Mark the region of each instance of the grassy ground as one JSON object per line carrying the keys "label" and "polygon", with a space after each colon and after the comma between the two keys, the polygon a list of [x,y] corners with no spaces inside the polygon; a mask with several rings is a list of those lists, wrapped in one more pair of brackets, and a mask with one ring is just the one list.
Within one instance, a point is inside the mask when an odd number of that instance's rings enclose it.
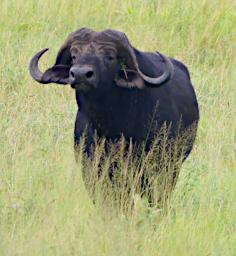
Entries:
{"label": "grassy ground", "polygon": [[[148,0],[134,0],[120,1],[116,0],[44,1],[2,0],[0,4],[0,50],[0,122],[0,255],[144,255],[236,255],[236,90],[235,86],[236,64],[236,2],[231,0],[164,1]],[[55,55],[68,33],[82,26],[87,26],[99,30],[110,27],[124,31],[134,46],[140,49],[157,50],[181,60],[188,65],[199,101],[201,117],[196,145],[190,157],[184,164],[167,213],[155,212],[147,213],[147,206],[140,200],[133,213],[127,216],[112,213],[99,205],[94,206],[85,191],[81,176],[81,166],[75,164],[73,153],[73,124],[76,112],[74,93],[69,87],[36,84],[28,75],[28,64],[32,55],[42,48],[49,47],[49,51],[42,61],[42,69],[50,66],[54,61]]]}

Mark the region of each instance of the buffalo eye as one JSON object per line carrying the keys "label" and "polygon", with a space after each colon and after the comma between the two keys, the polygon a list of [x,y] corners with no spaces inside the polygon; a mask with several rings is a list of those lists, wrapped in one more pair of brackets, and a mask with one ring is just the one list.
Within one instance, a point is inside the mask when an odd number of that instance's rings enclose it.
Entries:
{"label": "buffalo eye", "polygon": [[72,55],[72,61],[75,61],[76,60],[76,56],[74,55]]}
{"label": "buffalo eye", "polygon": [[115,60],[115,57],[113,56],[108,56],[108,60],[111,62]]}
{"label": "buffalo eye", "polygon": [[107,55],[105,58],[105,63],[108,65],[113,65],[114,64],[116,60],[116,56],[112,55]]}

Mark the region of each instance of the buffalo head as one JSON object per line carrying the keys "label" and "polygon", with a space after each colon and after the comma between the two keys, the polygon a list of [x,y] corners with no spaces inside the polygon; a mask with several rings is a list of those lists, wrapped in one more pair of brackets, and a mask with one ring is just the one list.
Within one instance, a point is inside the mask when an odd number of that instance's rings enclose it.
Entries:
{"label": "buffalo head", "polygon": [[173,66],[170,60],[165,56],[158,53],[162,58],[165,65],[165,70],[159,77],[151,77],[143,73],[136,57],[135,50],[131,45],[128,39],[124,33],[117,31],[108,29],[101,32],[96,32],[86,28],[82,28],[69,35],[64,44],[59,51],[56,60],[55,65],[47,70],[43,74],[38,67],[38,62],[40,58],[49,48],[39,51],[31,60],[29,68],[31,76],[37,81],[44,84],[50,83],[65,84],[69,84],[78,91],[87,91],[91,89],[106,89],[113,86],[142,88],[146,86],[153,87],[157,87],[163,84],[169,80],[173,73]]}

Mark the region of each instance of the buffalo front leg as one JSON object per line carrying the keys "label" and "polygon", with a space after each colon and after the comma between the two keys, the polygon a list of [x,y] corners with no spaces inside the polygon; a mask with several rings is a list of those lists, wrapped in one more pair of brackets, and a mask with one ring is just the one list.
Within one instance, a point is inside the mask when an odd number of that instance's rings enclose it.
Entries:
{"label": "buffalo front leg", "polygon": [[[74,145],[75,159],[77,163],[78,161],[78,156],[80,151],[80,147],[81,145],[84,149],[84,151],[89,157],[91,154],[91,146],[93,143],[93,131],[91,125],[86,116],[86,115],[78,111],[77,113],[74,130]],[[82,143],[83,145],[80,144]]]}

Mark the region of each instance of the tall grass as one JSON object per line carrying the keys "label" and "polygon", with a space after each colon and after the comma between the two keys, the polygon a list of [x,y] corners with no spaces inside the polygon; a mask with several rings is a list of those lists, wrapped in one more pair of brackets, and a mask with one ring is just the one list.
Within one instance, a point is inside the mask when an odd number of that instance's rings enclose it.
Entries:
{"label": "tall grass", "polygon": [[[0,4],[0,50],[0,118],[1,122],[0,131],[0,255],[182,255],[236,255],[236,90],[235,86],[236,68],[236,2],[227,0],[193,1],[118,0],[43,1],[2,0]],[[194,149],[189,158],[184,164],[166,212],[150,210],[145,200],[136,199],[134,211],[127,215],[114,213],[111,209],[98,204],[94,205],[85,189],[81,174],[82,164],[75,164],[73,150],[73,128],[76,111],[74,92],[68,87],[52,85],[37,85],[30,77],[27,70],[29,61],[33,54],[44,47],[51,48],[41,63],[42,69],[52,65],[57,51],[69,33],[84,26],[99,30],[110,27],[124,31],[134,46],[144,50],[157,50],[183,61],[189,68],[200,106],[200,121],[197,140]]]}

